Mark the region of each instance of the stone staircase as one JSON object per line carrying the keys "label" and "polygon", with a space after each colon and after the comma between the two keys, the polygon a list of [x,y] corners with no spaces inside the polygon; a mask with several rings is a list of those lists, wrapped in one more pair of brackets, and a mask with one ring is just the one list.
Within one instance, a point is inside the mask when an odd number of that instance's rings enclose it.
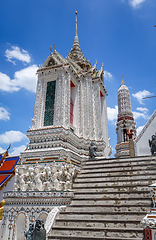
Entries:
{"label": "stone staircase", "polygon": [[55,224],[48,239],[71,240],[96,240],[124,240],[131,239],[139,240],[143,239],[143,231],[140,226],[140,222],[145,215],[150,212],[152,205],[150,191],[148,185],[156,181],[156,156],[147,156],[145,157],[139,157],[120,159],[100,159],[93,161],[89,160],[82,164],[82,168],[73,185],[74,193],[74,198],[73,198],[70,206],[67,206],[66,211],[60,213],[56,220]]}

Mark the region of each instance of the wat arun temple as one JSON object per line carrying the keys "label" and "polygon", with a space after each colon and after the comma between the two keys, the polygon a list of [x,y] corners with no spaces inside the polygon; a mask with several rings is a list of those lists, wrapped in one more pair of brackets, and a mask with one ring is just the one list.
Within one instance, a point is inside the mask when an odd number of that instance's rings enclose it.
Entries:
{"label": "wat arun temple", "polygon": [[[48,240],[52,239],[65,240],[139,240],[146,239],[156,240],[156,208],[155,204],[156,188],[156,159],[155,150],[151,150],[156,140],[153,130],[156,126],[156,110],[152,115],[139,135],[136,137],[136,126],[131,107],[131,102],[129,90],[122,79],[118,92],[118,113],[116,127],[117,141],[115,158],[110,158],[112,151],[109,142],[107,115],[107,105],[106,100],[107,92],[104,80],[103,64],[98,71],[95,63],[94,67],[85,57],[79,45],[77,26],[77,11],[76,13],[75,35],[73,47],[70,52],[65,58],[55,49],[50,48],[50,54],[37,71],[38,78],[32,125],[27,132],[29,143],[26,150],[18,156],[9,157],[9,147],[5,153],[0,154],[0,189],[3,196],[0,209],[0,240]],[[31,233],[37,221],[42,223],[46,237],[41,234],[36,237]]]}

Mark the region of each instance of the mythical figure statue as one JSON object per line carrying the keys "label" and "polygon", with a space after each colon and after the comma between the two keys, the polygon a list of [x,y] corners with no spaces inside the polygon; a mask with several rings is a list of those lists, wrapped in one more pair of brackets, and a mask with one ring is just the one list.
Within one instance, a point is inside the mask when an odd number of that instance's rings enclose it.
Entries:
{"label": "mythical figure statue", "polygon": [[29,229],[26,233],[25,231],[24,234],[26,238],[26,240],[46,240],[46,231],[44,227],[44,223],[43,220],[36,220],[35,228],[34,229],[34,224],[32,223],[29,224]]}
{"label": "mythical figure statue", "polygon": [[70,163],[69,167],[67,164],[58,165],[57,166],[55,162],[54,163],[49,165],[50,166],[43,166],[37,163],[34,167],[31,166],[26,168],[22,166],[19,166],[16,170],[16,176],[15,180],[14,189],[16,191],[50,191],[55,190],[59,191],[64,190],[71,190],[73,181],[75,177],[77,172],[75,168]]}
{"label": "mythical figure statue", "polygon": [[29,230],[25,232],[24,233],[24,234],[26,238],[26,240],[33,240],[33,237],[34,225],[35,224],[31,223],[29,225]]}
{"label": "mythical figure statue", "polygon": [[94,160],[97,155],[96,151],[97,149],[97,147],[95,147],[93,142],[91,142],[91,146],[89,148],[89,156],[91,160]]}
{"label": "mythical figure statue", "polygon": [[134,130],[132,129],[129,131],[127,128],[126,130],[127,134],[130,140],[131,139],[133,138],[133,134]]}
{"label": "mythical figure statue", "polygon": [[44,227],[44,223],[43,220],[36,220],[35,228],[33,234],[33,239],[31,240],[46,240],[46,231]]}
{"label": "mythical figure statue", "polygon": [[154,135],[152,135],[152,140],[149,139],[149,147],[150,145],[152,155],[154,155],[154,152],[156,152],[156,134]]}

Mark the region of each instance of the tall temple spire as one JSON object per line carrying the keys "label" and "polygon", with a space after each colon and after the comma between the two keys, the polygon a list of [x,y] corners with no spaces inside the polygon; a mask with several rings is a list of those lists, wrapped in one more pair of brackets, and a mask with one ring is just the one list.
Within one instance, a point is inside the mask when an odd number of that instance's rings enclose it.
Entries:
{"label": "tall temple spire", "polygon": [[78,36],[77,25],[77,10],[75,13],[76,17],[75,24],[75,34],[74,43],[69,55],[69,57],[73,60],[83,69],[87,70],[91,68],[92,66],[90,62],[88,61],[87,60],[84,56],[84,55],[80,47],[79,42]]}
{"label": "tall temple spire", "polygon": [[79,45],[79,42],[77,28],[77,10],[75,13],[76,17],[75,26],[75,32],[74,45]]}

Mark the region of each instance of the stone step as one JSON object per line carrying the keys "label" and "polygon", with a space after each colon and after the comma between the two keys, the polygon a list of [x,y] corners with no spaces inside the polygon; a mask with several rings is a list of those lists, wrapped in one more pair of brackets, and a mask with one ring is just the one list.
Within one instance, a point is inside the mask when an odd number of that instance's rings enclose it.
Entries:
{"label": "stone step", "polygon": [[82,162],[82,166],[90,165],[94,165],[105,164],[105,165],[112,164],[113,166],[117,164],[119,165],[126,164],[133,164],[138,163],[136,164],[145,163],[147,164],[152,163],[156,163],[156,158],[151,156],[149,159],[149,157],[143,158],[142,157],[138,158],[132,158],[122,159],[124,158],[116,159],[117,158],[109,159],[102,159],[92,160],[88,160],[84,162]]}
{"label": "stone step", "polygon": [[115,193],[118,192],[116,193],[131,191],[129,192],[134,191],[149,191],[149,187],[145,184],[146,185],[141,184],[138,184],[137,186],[133,184],[134,185],[119,186],[121,185],[115,186],[100,186],[102,187],[98,186],[94,187],[93,186],[85,188],[82,186],[75,186],[73,189],[75,193],[81,193],[85,191],[87,192],[90,191],[90,193],[95,192],[104,192],[102,191],[106,192],[106,193],[111,191]]}
{"label": "stone step", "polygon": [[[56,234],[55,235],[49,236],[48,235],[48,239],[53,240],[57,239],[60,240],[65,240],[63,239],[68,240],[127,240],[127,238],[115,237],[116,238],[112,237],[104,237],[106,238],[100,237],[93,237],[79,236],[79,237],[74,235],[66,236],[60,236]],[[130,240],[142,240],[142,236],[141,238],[130,238]]]}
{"label": "stone step", "polygon": [[82,162],[82,166],[86,165],[97,164],[103,163],[106,164],[113,164],[111,165],[117,164],[138,162],[138,163],[140,162],[144,162],[148,163],[151,162],[155,162],[156,160],[155,156],[150,155],[148,156],[140,157],[142,156],[136,157],[118,158],[119,159],[113,158],[107,158],[109,159],[100,158],[93,160],[88,160],[90,159],[83,161]]}
{"label": "stone step", "polygon": [[74,196],[71,203],[64,212],[60,212],[51,231],[51,235],[48,239],[84,240],[86,239],[91,240],[95,239],[112,240],[143,240],[143,230],[140,226],[140,222],[150,210],[153,205],[151,197],[149,185],[156,181],[156,156],[148,156],[146,157],[139,157],[120,159],[104,159],[100,158],[93,161],[88,160],[82,163],[82,167],[73,184]]}
{"label": "stone step", "polygon": [[90,212],[86,211],[81,212],[78,210],[77,212],[69,211],[69,210],[66,212],[60,212],[59,216],[59,219],[64,219],[68,220],[72,219],[79,220],[87,220],[89,221],[93,219],[96,220],[105,220],[110,219],[117,220],[121,220],[125,221],[134,219],[137,221],[141,221],[144,216],[145,216],[147,212],[143,211],[137,212],[139,211],[127,211],[127,210],[123,212],[99,212],[93,211],[91,210]]}
{"label": "stone step", "polygon": [[106,192],[102,190],[100,191],[102,192],[92,192],[88,191],[87,193],[86,188],[83,193],[83,191],[79,192],[74,192],[74,199],[82,199],[80,200],[87,199],[97,198],[100,199],[107,198],[111,199],[118,198],[130,198],[134,197],[139,198],[139,199],[148,197],[151,198],[151,194],[150,191],[142,191],[138,192],[140,191],[126,192]]}
{"label": "stone step", "polygon": [[136,229],[140,228],[140,221],[132,220],[126,220],[128,221],[122,220],[108,219],[102,220],[96,219],[98,220],[92,219],[88,220],[80,219],[80,220],[73,218],[74,219],[69,219],[63,218],[65,219],[58,218],[55,223],[54,226],[65,226],[72,227],[70,226],[77,227],[98,227],[103,228],[107,227],[112,228],[136,228]]}
{"label": "stone step", "polygon": [[100,176],[89,178],[89,179],[84,177],[78,178],[75,179],[74,183],[84,183],[89,181],[90,182],[104,182],[102,181],[109,182],[114,182],[114,181],[118,182],[122,182],[125,181],[123,182],[131,181],[135,182],[136,181],[142,181],[143,179],[146,180],[156,181],[156,174],[154,175],[155,174],[147,175],[145,176],[143,173],[142,175],[138,175],[122,176],[115,176],[107,177],[109,176],[99,177]]}
{"label": "stone step", "polygon": [[79,174],[78,172],[77,178],[88,178],[88,182],[92,177],[113,177],[117,176],[115,177],[126,176],[135,176],[140,175],[144,176],[149,175],[154,175],[156,171],[156,168],[152,168],[147,170],[147,169],[142,170],[140,169],[135,169],[127,171],[123,170],[117,171],[112,171],[112,168],[110,171],[106,170],[105,171],[100,169],[98,170],[100,171],[95,170],[97,171],[92,171],[84,170],[84,173],[82,168]]}
{"label": "stone step", "polygon": [[114,168],[110,166],[109,168],[108,166],[108,168],[104,166],[91,168],[84,168],[84,166],[81,170],[81,173],[90,173],[94,172],[92,173],[99,172],[108,172],[112,174],[114,172],[121,172],[125,171],[126,172],[131,171],[129,172],[136,171],[141,171],[146,170],[146,171],[150,169],[155,170],[156,170],[156,165],[154,164],[150,164],[149,166],[145,165],[140,166],[134,165],[136,166],[120,166],[120,165]]}
{"label": "stone step", "polygon": [[86,182],[90,181],[88,182],[100,181],[98,182],[103,181],[120,181],[118,182],[124,181],[133,180],[133,181],[145,179],[151,179],[152,181],[156,181],[156,174],[154,173],[152,174],[146,175],[146,176],[143,174],[132,175],[124,176],[126,175],[122,176],[118,175],[119,176],[102,176],[98,177],[100,176],[93,177],[95,176],[88,177],[90,176],[86,177],[81,176],[76,178],[74,182],[76,183],[79,182]]}
{"label": "stone step", "polygon": [[115,181],[109,182],[111,181],[107,181],[95,182],[97,181],[91,182],[84,182],[78,183],[74,182],[73,185],[73,189],[78,188],[88,188],[93,187],[91,188],[106,187],[113,187],[118,186],[123,187],[127,187],[132,185],[136,187],[137,186],[141,186],[145,185],[146,186],[150,185],[155,181],[152,179],[147,180],[145,179],[139,179],[141,180],[132,181],[134,180],[130,181],[129,180],[127,181],[122,182]]}
{"label": "stone step", "polygon": [[144,204],[137,206],[139,205],[130,204],[126,204],[118,205],[120,204],[112,205],[111,204],[105,205],[103,204],[94,206],[90,205],[85,205],[87,206],[81,205],[70,205],[66,210],[66,214],[69,210],[69,212],[73,211],[74,212],[79,212],[77,211],[84,212],[108,212],[116,212],[116,214],[122,212],[131,212],[129,211],[136,212],[136,211],[140,212],[144,211],[145,212],[150,212],[151,206],[152,208],[151,204],[148,204],[144,203]]}
{"label": "stone step", "polygon": [[134,162],[124,162],[119,164],[118,162],[114,163],[115,164],[109,163],[105,164],[107,163],[104,162],[92,164],[86,164],[82,166],[83,169],[87,169],[106,168],[104,169],[111,168],[113,169],[118,168],[123,168],[123,169],[139,167],[140,168],[150,166],[154,167],[155,165],[156,167],[156,160],[152,160],[150,161],[144,161],[136,162],[138,161]]}
{"label": "stone step", "polygon": [[128,229],[127,227],[126,229],[120,228],[116,229],[112,228],[98,228],[86,227],[88,228],[83,227],[79,228],[80,227],[66,227],[54,226],[52,230],[52,235],[63,236],[68,236],[66,237],[73,235],[71,236],[82,237],[89,237],[87,236],[94,237],[104,237],[102,238],[109,237],[117,237],[130,239],[133,238],[139,238],[143,237],[143,230],[140,228],[136,229],[138,230],[132,228]]}
{"label": "stone step", "polygon": [[114,199],[98,199],[94,198],[96,199],[89,199],[91,200],[85,199],[81,199],[83,200],[77,199],[73,199],[71,203],[72,207],[73,205],[76,206],[76,205],[80,206],[80,205],[85,207],[87,204],[87,206],[89,205],[93,205],[94,207],[100,205],[107,205],[105,206],[110,205],[119,206],[127,204],[125,205],[134,205],[132,204],[140,206],[145,205],[145,202],[147,205],[151,205],[151,198],[138,199],[134,198],[130,199],[119,199],[121,198],[117,199],[118,198]]}

